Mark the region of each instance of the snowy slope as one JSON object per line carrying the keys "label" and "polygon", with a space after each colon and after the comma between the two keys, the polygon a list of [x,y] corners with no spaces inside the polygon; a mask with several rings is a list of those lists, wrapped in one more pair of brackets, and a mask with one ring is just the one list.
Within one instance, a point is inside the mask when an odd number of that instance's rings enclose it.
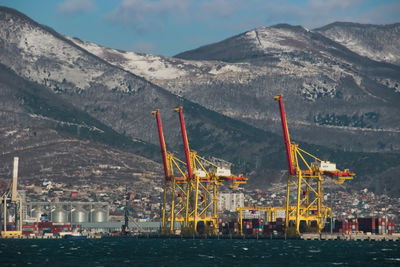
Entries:
{"label": "snowy slope", "polygon": [[[38,24],[17,11],[0,7],[0,63],[24,80],[33,81],[47,88],[50,95],[55,95],[78,110],[86,114],[88,120],[96,119],[116,135],[108,134],[100,135],[95,132],[85,138],[129,149],[133,142],[139,148],[134,152],[152,159],[159,158],[159,151],[154,148],[158,145],[157,127],[151,111],[158,108],[162,113],[167,148],[179,157],[181,151],[181,139],[179,133],[179,121],[173,108],[183,105],[192,148],[203,155],[211,155],[233,163],[233,167],[240,173],[248,172],[254,165],[251,153],[259,153],[266,157],[277,158],[281,144],[279,136],[265,132],[207,109],[172,93],[91,53],[50,29]],[[53,114],[56,110],[48,102],[36,97],[38,91],[33,88],[30,97],[16,97],[44,114]],[[65,125],[54,121],[57,128],[79,136],[87,129],[77,124],[73,113],[64,112],[61,107],[57,109],[57,116],[70,115],[70,120],[75,124]],[[152,66],[162,69],[159,73],[179,75],[178,69],[185,70],[196,67],[197,62],[183,68],[178,65],[172,73],[161,65],[158,58],[149,56]],[[206,64],[201,64],[199,69],[210,76],[220,73],[229,74],[230,70],[223,65],[214,69]],[[255,175],[267,168],[278,168],[270,164],[251,173]],[[261,142],[259,136],[270,136],[267,142]],[[245,144],[249,151],[243,151],[239,143]],[[12,121],[7,121],[7,126],[11,128]],[[236,64],[237,68],[244,64]]]}
{"label": "snowy slope", "polygon": [[[400,117],[390,115],[399,111],[395,99],[399,96],[391,95],[400,89],[395,85],[400,83],[399,70],[368,61],[328,38],[299,26],[278,25],[273,27],[261,27],[228,39],[218,43],[183,53],[174,58],[120,51],[72,38],[68,38],[79,46],[114,65],[145,78],[175,94],[182,96],[210,109],[266,130],[279,133],[279,119],[275,106],[270,102],[275,94],[284,93],[289,107],[300,112],[294,112],[289,119],[292,126],[300,132],[300,140],[336,147],[343,146],[350,149],[379,151],[383,146],[372,141],[378,133],[389,144],[384,149],[399,149],[399,130]],[[357,143],[352,139],[354,135],[359,135],[361,142]],[[313,138],[313,134],[320,136],[326,136],[328,140]],[[382,88],[390,88],[388,92]],[[386,74],[382,69],[387,68]]]}
{"label": "snowy slope", "polygon": [[353,51],[363,56],[379,61],[387,62],[400,65],[400,23],[385,25],[368,25],[353,23],[336,22],[315,30],[316,31],[341,44]]}
{"label": "snowy slope", "polygon": [[[292,31],[285,29],[280,29],[263,27],[247,32],[244,36],[248,42],[264,52],[273,52],[281,58],[274,66],[253,65],[247,62],[233,63],[229,63],[222,61],[213,61],[185,60],[177,58],[165,57],[148,54],[140,54],[132,52],[127,52],[104,47],[90,42],[84,42],[75,38],[65,37],[84,49],[114,65],[118,66],[126,70],[153,82],[168,89],[173,93],[184,96],[187,89],[183,86],[169,86],[169,84],[195,79],[203,81],[208,79],[223,81],[230,79],[236,80],[235,83],[246,84],[248,79],[253,79],[266,74],[273,75],[289,75],[306,79],[311,78],[316,75],[326,73],[332,83],[312,82],[304,82],[302,92],[308,100],[312,100],[316,98],[318,94],[330,95],[332,98],[335,94],[335,82],[339,81],[342,77],[351,76],[359,84],[361,79],[357,73],[351,71],[339,64],[335,64],[328,66],[324,65],[322,60],[315,62],[304,61],[299,64],[297,59],[286,53],[287,52],[303,51],[308,44],[306,38],[302,41],[296,40],[296,34]],[[313,47],[309,47],[309,54],[315,49]]]}
{"label": "snowy slope", "polygon": [[[71,125],[64,130],[77,135],[89,128],[94,136],[99,128],[86,127],[96,119],[110,131],[115,131],[117,135],[86,137],[100,143],[105,141],[126,148],[134,140],[143,144],[141,154],[150,157],[154,156],[151,144],[158,144],[157,130],[151,111],[157,108],[161,110],[168,149],[179,155],[181,148],[178,119],[173,110],[176,106],[184,106],[191,147],[203,155],[211,155],[231,161],[238,172],[249,173],[256,180],[270,181],[272,170],[279,172],[285,165],[278,108],[272,97],[283,92],[292,139],[322,158],[331,160],[350,168],[354,167],[374,177],[385,169],[398,165],[397,154],[400,150],[400,126],[399,95],[395,89],[396,82],[399,78],[400,69],[393,65],[376,62],[360,56],[341,45],[317,33],[311,32],[301,27],[286,25],[259,28],[233,37],[218,43],[183,53],[178,57],[172,58],[119,51],[65,37],[13,10],[0,7],[0,63],[17,74],[23,80],[33,81],[51,89],[47,92],[87,115],[85,123],[77,123],[76,112],[68,112],[51,100],[37,99],[38,90],[30,85],[29,95],[11,94],[7,97],[2,89],[3,109],[16,100],[36,111],[34,120],[41,120],[57,111],[57,119],[48,120],[56,129]],[[4,115],[4,136],[12,138],[15,120]],[[104,147],[93,152],[86,151],[92,158],[101,156]],[[26,139],[27,147],[35,145],[29,135]],[[67,126],[63,120],[67,114],[69,119]],[[375,169],[370,162],[378,163]],[[14,111],[21,112],[20,107]]]}
{"label": "snowy slope", "polygon": [[16,15],[14,12],[4,8],[0,12],[2,18],[0,21],[0,39],[8,41],[0,43],[0,61],[4,64],[11,67],[16,73],[23,77],[56,90],[67,90],[71,89],[77,91],[86,89],[96,85],[107,87],[109,89],[115,89],[123,91],[127,91],[135,86],[128,79],[129,74],[116,70],[107,63],[98,59],[86,51],[80,49],[71,42],[69,42],[60,35],[32,21],[21,14]]}
{"label": "snowy slope", "polygon": [[123,51],[104,47],[94,43],[85,42],[78,39],[64,36],[82,48],[114,65],[118,66],[137,75],[152,81],[155,80],[166,80],[205,75],[213,75],[226,74],[232,72],[245,72],[249,71],[249,64],[242,63],[236,64],[229,64],[221,62],[193,61],[186,60],[149,54],[145,54]]}

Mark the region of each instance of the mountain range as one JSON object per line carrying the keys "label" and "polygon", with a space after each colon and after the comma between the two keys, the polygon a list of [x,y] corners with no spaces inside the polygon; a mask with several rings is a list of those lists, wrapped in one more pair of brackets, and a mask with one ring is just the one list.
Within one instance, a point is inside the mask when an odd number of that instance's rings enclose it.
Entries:
{"label": "mountain range", "polygon": [[[0,9],[0,80],[1,106],[0,114],[1,176],[9,176],[11,170],[7,161],[13,155],[22,155],[22,174],[28,179],[52,178],[57,179],[132,179],[132,172],[162,178],[156,125],[150,111],[160,108],[168,148],[183,159],[178,116],[172,108],[183,106],[191,147],[201,155],[218,157],[233,163],[233,170],[250,176],[249,185],[260,187],[282,178],[286,164],[280,126],[279,110],[272,97],[283,92],[292,139],[313,154],[338,163],[338,168],[351,168],[358,174],[350,187],[367,187],[378,192],[400,195],[400,183],[395,178],[400,168],[400,79],[399,50],[395,44],[400,35],[399,24],[380,26],[349,23],[335,23],[313,30],[284,24],[254,29],[222,41],[169,57],[116,50],[60,34],[48,27],[39,24],[15,10],[4,7]],[[118,171],[104,165],[119,166]]]}

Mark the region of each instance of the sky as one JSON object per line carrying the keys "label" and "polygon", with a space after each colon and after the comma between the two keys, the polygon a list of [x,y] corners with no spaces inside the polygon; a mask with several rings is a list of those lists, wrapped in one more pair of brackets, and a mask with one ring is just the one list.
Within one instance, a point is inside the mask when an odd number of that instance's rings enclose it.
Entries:
{"label": "sky", "polygon": [[217,42],[258,27],[270,26],[280,23],[286,23],[294,25],[301,25],[309,29],[320,27],[336,21],[341,21],[376,24],[386,24],[400,22],[400,0],[0,0],[0,5],[16,9],[41,24],[46,25],[63,34],[99,44],[104,46],[122,50],[170,56],[211,43]]}

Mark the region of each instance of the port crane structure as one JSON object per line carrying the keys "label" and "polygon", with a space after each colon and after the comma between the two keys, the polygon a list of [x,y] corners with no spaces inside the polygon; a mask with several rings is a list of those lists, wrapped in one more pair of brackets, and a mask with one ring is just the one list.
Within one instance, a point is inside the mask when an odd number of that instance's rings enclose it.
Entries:
{"label": "port crane structure", "polygon": [[[300,148],[298,144],[291,142],[286,117],[283,101],[283,94],[273,97],[279,104],[280,115],[284,139],[286,156],[288,165],[288,173],[286,203],[286,232],[290,234],[299,234],[304,231],[321,232],[328,216],[332,216],[331,209],[323,204],[323,185],[324,177],[331,177],[336,184],[341,184],[345,181],[353,178],[356,174],[348,169],[343,171],[336,169],[336,164],[331,162],[322,160]],[[310,159],[314,161],[310,163]],[[291,195],[293,189],[293,194]]]}
{"label": "port crane structure", "polygon": [[[151,113],[156,117],[157,126],[165,177],[164,186],[162,214],[162,230],[164,234],[174,234],[175,224],[179,221],[183,234],[191,234],[204,233],[217,234],[218,226],[218,202],[219,186],[225,182],[229,182],[231,188],[237,188],[239,185],[247,182],[247,178],[241,175],[237,176],[231,174],[230,169],[224,168],[198,155],[196,151],[190,150],[182,106],[173,110],[178,113],[185,156],[185,161],[178,159],[171,152],[167,152],[165,142],[159,110],[155,110]],[[186,173],[183,171],[186,167]]]}
{"label": "port crane structure", "polygon": [[[18,192],[17,188],[18,180],[18,168],[19,158],[14,156],[13,175],[11,187],[8,191],[4,193],[1,199],[3,220],[3,230],[1,231],[1,235],[3,238],[7,238],[22,237],[22,199]],[[15,230],[7,230],[7,221],[10,219],[10,215],[14,215]]]}

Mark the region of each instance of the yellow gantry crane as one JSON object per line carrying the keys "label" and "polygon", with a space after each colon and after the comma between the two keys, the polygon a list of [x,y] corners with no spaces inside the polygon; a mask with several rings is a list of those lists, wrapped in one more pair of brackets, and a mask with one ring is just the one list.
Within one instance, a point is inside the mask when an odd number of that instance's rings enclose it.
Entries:
{"label": "yellow gantry crane", "polygon": [[[218,187],[224,182],[230,182],[233,189],[241,184],[246,183],[247,179],[241,175],[237,176],[231,174],[230,169],[224,168],[200,156],[194,151],[190,150],[184,119],[181,106],[173,110],[178,113],[180,123],[186,163],[174,157],[172,153],[167,153],[166,148],[159,110],[153,111],[157,122],[165,179],[163,201],[163,215],[162,228],[164,234],[174,234],[174,223],[180,222],[183,234],[217,234],[218,226]],[[175,170],[178,172],[179,176],[175,178]],[[186,166],[186,173],[182,170]]]}
{"label": "yellow gantry crane", "polygon": [[[182,226],[186,221],[186,200],[185,202],[187,191],[187,178],[183,170],[184,162],[174,156],[173,153],[167,152],[159,110],[157,109],[151,113],[155,115],[157,124],[162,157],[165,181],[164,179],[162,215],[162,234],[173,234],[175,230],[175,223],[180,222]],[[175,176],[175,169],[179,174],[179,176]]]}
{"label": "yellow gantry crane", "polygon": [[[282,99],[283,95],[281,94],[273,98],[279,103],[280,113],[288,166],[287,194],[286,197],[286,232],[290,234],[299,234],[304,231],[321,232],[328,216],[331,216],[331,209],[323,204],[323,177],[329,177],[333,178],[336,184],[341,184],[346,180],[353,179],[355,173],[348,170],[341,171],[336,168],[336,164],[328,161],[323,161],[300,148],[297,143],[292,143],[290,139],[283,102]],[[309,162],[310,158],[313,162]],[[293,194],[291,195],[293,189]]]}
{"label": "yellow gantry crane", "polygon": [[[3,229],[1,232],[1,237],[6,238],[13,238],[22,236],[22,199],[19,194],[17,190],[18,178],[18,166],[19,158],[14,156],[13,175],[11,189],[4,193],[2,197],[2,203],[1,201],[2,206],[3,220]],[[7,223],[11,222],[10,215],[14,215],[15,230],[7,230]]]}

